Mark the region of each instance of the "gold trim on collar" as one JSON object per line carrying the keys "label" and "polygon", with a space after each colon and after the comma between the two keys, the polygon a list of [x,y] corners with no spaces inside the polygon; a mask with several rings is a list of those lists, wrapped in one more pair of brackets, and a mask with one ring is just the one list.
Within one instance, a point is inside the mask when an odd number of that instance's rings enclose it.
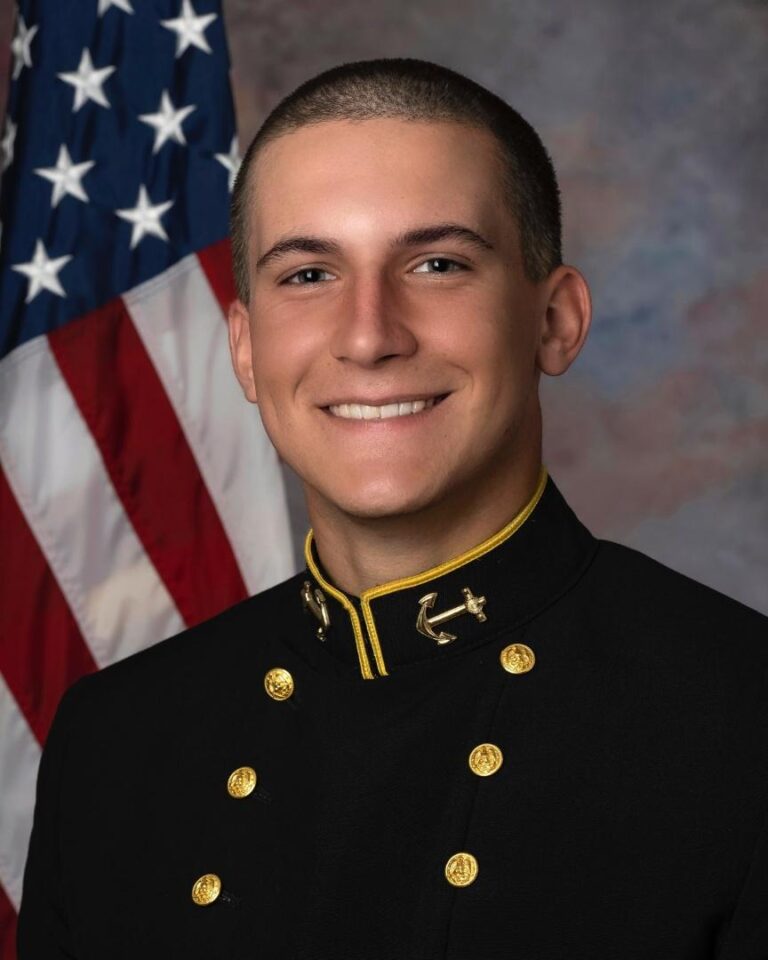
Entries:
{"label": "gold trim on collar", "polygon": [[375,679],[370,665],[359,617],[352,603],[348,597],[327,581],[322,575],[314,559],[312,548],[313,538],[313,532],[310,528],[305,540],[305,559],[309,570],[324,591],[336,599],[344,608],[350,617],[352,625],[361,672],[364,679]]}
{"label": "gold trim on collar", "polygon": [[[508,524],[496,533],[476,546],[444,563],[432,567],[418,574],[385,583],[366,590],[360,596],[360,604],[376,666],[381,677],[388,675],[372,611],[370,605],[371,601],[400,590],[422,585],[428,581],[445,575],[485,555],[506,541],[519,529],[532,513],[544,492],[548,476],[547,468],[542,464],[536,487],[530,500]],[[354,606],[347,596],[328,582],[322,575],[314,559],[312,547],[314,530],[310,529],[305,540],[305,559],[309,570],[323,589],[341,603],[351,620],[361,672],[364,679],[374,679],[358,614]]]}
{"label": "gold trim on collar", "polygon": [[504,542],[518,530],[533,511],[543,493],[547,478],[547,469],[542,466],[534,494],[524,508],[502,529],[475,547],[444,563],[433,567],[421,573],[402,579],[388,582],[365,591],[361,595],[361,601],[368,601],[399,590],[421,585],[428,581],[444,575],[486,554]]}

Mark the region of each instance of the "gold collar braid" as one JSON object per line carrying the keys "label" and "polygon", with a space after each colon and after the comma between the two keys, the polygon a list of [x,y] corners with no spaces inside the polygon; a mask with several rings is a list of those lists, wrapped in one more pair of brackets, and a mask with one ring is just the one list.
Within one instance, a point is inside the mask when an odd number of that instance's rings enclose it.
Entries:
{"label": "gold collar braid", "polygon": [[[542,496],[548,477],[547,469],[542,465],[534,493],[526,505],[500,530],[471,549],[447,561],[412,576],[387,582],[362,592],[359,598],[368,640],[379,676],[388,675],[371,606],[372,600],[406,589],[418,586],[447,574],[485,555],[506,541],[519,529],[532,513]],[[376,679],[369,658],[363,630],[358,612],[349,597],[326,580],[319,568],[314,556],[313,543],[313,530],[309,529],[305,542],[305,559],[308,569],[323,591],[338,601],[350,617],[361,673],[364,679]]]}

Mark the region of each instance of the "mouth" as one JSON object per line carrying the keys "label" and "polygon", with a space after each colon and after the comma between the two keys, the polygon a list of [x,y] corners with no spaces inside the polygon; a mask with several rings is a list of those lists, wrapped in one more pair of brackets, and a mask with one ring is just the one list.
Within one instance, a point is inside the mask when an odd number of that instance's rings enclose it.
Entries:
{"label": "mouth", "polygon": [[324,409],[333,417],[350,420],[384,420],[411,416],[431,409],[443,401],[449,394],[442,394],[418,399],[400,399],[378,405],[374,405],[361,402],[353,402],[327,405]]}

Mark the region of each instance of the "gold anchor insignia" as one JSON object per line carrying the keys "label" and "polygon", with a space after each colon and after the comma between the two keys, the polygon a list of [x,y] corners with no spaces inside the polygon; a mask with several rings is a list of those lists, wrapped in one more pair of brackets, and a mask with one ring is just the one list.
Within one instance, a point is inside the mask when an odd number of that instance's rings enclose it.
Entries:
{"label": "gold anchor insignia", "polygon": [[420,599],[420,608],[416,624],[417,630],[424,635],[436,641],[438,645],[443,645],[455,640],[456,636],[446,631],[435,632],[434,628],[454,618],[467,613],[474,615],[480,623],[487,620],[487,616],[483,611],[486,601],[486,597],[476,597],[469,588],[463,588],[464,603],[435,616],[429,617],[428,613],[434,606],[437,596],[437,592],[429,593]]}
{"label": "gold anchor insignia", "polygon": [[313,590],[312,585],[309,581],[305,581],[302,587],[301,596],[304,608],[309,610],[320,621],[320,625],[317,630],[317,636],[322,641],[326,640],[328,631],[330,627],[330,617],[326,600],[324,595],[318,587]]}

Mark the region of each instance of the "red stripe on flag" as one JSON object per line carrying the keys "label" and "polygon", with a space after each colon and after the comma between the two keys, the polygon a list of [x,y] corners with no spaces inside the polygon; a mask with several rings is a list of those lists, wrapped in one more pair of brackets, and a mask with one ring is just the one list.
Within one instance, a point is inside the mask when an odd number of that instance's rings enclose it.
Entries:
{"label": "red stripe on flag", "polygon": [[16,946],[16,937],[17,917],[14,909],[4,890],[0,884],[0,960],[16,960],[17,955]]}
{"label": "red stripe on flag", "polygon": [[226,317],[230,305],[237,297],[234,282],[230,244],[229,240],[225,239],[198,251],[197,256],[216,298],[221,306],[224,317]]}
{"label": "red stripe on flag", "polygon": [[110,477],[137,534],[188,626],[210,617],[247,596],[247,591],[224,528],[168,397],[121,298],[48,335],[54,356],[102,455]]}
{"label": "red stripe on flag", "polygon": [[96,665],[54,576],[16,501],[5,476],[0,470],[0,526],[7,552],[0,583],[0,671],[37,739],[43,744],[61,695],[77,678],[96,669]]}

